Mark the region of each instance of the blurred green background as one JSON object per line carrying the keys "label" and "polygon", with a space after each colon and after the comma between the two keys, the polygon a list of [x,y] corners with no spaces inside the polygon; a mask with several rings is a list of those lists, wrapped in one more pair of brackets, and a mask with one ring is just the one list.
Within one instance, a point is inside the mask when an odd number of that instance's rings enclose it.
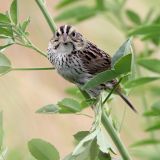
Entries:
{"label": "blurred green background", "polygon": [[[46,115],[36,114],[35,111],[46,104],[55,103],[68,95],[63,91],[72,85],[59,76],[55,71],[14,71],[4,76],[0,77],[0,110],[3,110],[4,116],[5,144],[9,150],[10,159],[20,160],[21,159],[28,159],[29,153],[27,146],[28,141],[33,138],[42,138],[54,144],[59,151],[61,156],[63,157],[67,154],[72,151],[74,147],[73,134],[80,130],[89,130],[92,123],[92,119],[83,116],[73,115]],[[76,28],[89,40],[96,44],[105,51],[112,55],[125,40],[124,35],[119,31],[101,15],[98,15],[81,23],[76,24]],[[44,18],[34,0],[19,0],[19,15],[22,20],[29,16],[31,17],[31,23],[29,26],[30,37],[35,44],[45,51],[48,45],[48,42],[52,36],[52,34]],[[124,121],[123,127],[121,132],[121,136],[127,146],[136,140],[144,138],[146,136],[143,130],[143,119],[139,116],[141,113],[141,103],[137,96],[133,90],[131,100],[137,107],[140,113],[139,115],[134,115],[127,107],[127,112]],[[32,50],[17,46],[14,45],[6,50],[6,54],[10,59],[14,67],[46,67],[51,66],[47,59],[37,54]],[[160,1],[156,0],[133,0],[127,0],[126,7],[135,11],[142,17],[144,17],[150,8],[158,8],[160,5]],[[125,103],[118,97],[112,102],[112,104],[115,114],[118,121],[121,121],[123,115]],[[53,8],[60,1],[56,0],[46,0],[50,12],[54,16],[58,15],[58,11]],[[4,1],[0,0],[0,12],[5,12],[9,7],[12,1],[10,0]],[[142,51],[142,43],[137,39],[135,41],[137,51]],[[92,110],[88,108],[84,112],[93,115]],[[87,0],[88,4],[93,3],[93,1]],[[66,24],[62,22],[57,25]],[[148,95],[148,101],[150,102],[150,98]]]}

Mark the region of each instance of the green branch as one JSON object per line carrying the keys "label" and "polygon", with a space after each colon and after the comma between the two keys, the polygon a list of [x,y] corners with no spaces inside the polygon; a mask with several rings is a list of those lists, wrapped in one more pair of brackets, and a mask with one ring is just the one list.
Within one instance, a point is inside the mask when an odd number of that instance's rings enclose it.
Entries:
{"label": "green branch", "polygon": [[28,48],[32,49],[39,53],[40,54],[45,57],[47,57],[47,54],[46,53],[42,51],[38,48],[30,41],[29,40],[29,44],[25,44],[17,42],[15,44]]}
{"label": "green branch", "polygon": [[102,121],[103,125],[112,139],[114,143],[121,155],[123,159],[124,160],[132,160],[132,159],[129,154],[126,148],[120,138],[118,134],[114,128],[113,127],[110,121],[108,116],[106,114],[104,109],[103,108],[102,115]]}
{"label": "green branch", "polygon": [[41,70],[53,70],[55,68],[51,67],[47,67],[49,68],[13,68],[10,70],[15,71],[28,71]]}
{"label": "green branch", "polygon": [[42,12],[50,28],[53,33],[55,33],[56,29],[56,25],[52,19],[52,18],[47,9],[43,1],[44,0],[35,0],[37,4]]}

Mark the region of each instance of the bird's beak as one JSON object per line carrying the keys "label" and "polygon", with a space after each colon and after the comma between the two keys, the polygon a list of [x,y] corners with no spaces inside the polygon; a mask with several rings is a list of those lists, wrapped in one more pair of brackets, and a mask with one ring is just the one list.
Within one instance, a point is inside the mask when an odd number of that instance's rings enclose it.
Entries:
{"label": "bird's beak", "polygon": [[62,39],[63,37],[63,42],[66,42],[67,40],[67,35],[68,34],[64,33]]}

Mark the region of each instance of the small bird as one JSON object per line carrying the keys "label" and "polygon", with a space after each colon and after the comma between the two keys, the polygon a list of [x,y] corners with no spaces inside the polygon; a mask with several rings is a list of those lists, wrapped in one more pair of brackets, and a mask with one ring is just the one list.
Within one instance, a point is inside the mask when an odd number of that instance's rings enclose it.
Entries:
{"label": "small bird", "polygon": [[[102,50],[97,47],[97,46],[86,39],[85,39],[83,35],[77,31],[76,30],[73,26],[69,25],[63,25],[58,28],[53,37],[50,41],[49,44],[47,51],[49,61],[53,64],[55,68],[61,76],[65,79],[81,88],[82,86],[97,74],[104,71],[112,69],[111,68],[111,59],[110,55],[106,53]],[[92,97],[97,97],[100,93],[103,90],[112,89],[117,83],[116,79],[112,79],[114,80],[109,81],[94,88],[86,90],[87,93]],[[115,91],[129,106],[132,110],[136,112],[136,110],[127,98],[122,92],[120,86],[118,86]]]}

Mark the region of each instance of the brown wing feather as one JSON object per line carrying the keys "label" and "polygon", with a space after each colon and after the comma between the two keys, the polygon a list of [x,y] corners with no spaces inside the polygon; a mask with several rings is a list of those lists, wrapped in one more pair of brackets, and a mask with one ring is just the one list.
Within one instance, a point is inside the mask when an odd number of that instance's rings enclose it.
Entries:
{"label": "brown wing feather", "polygon": [[80,55],[82,56],[81,59],[82,61],[84,66],[88,72],[88,73],[96,75],[95,74],[102,72],[111,68],[111,57],[106,53],[102,50],[101,50],[95,45],[90,42],[89,41],[87,45],[82,52],[83,54]]}

